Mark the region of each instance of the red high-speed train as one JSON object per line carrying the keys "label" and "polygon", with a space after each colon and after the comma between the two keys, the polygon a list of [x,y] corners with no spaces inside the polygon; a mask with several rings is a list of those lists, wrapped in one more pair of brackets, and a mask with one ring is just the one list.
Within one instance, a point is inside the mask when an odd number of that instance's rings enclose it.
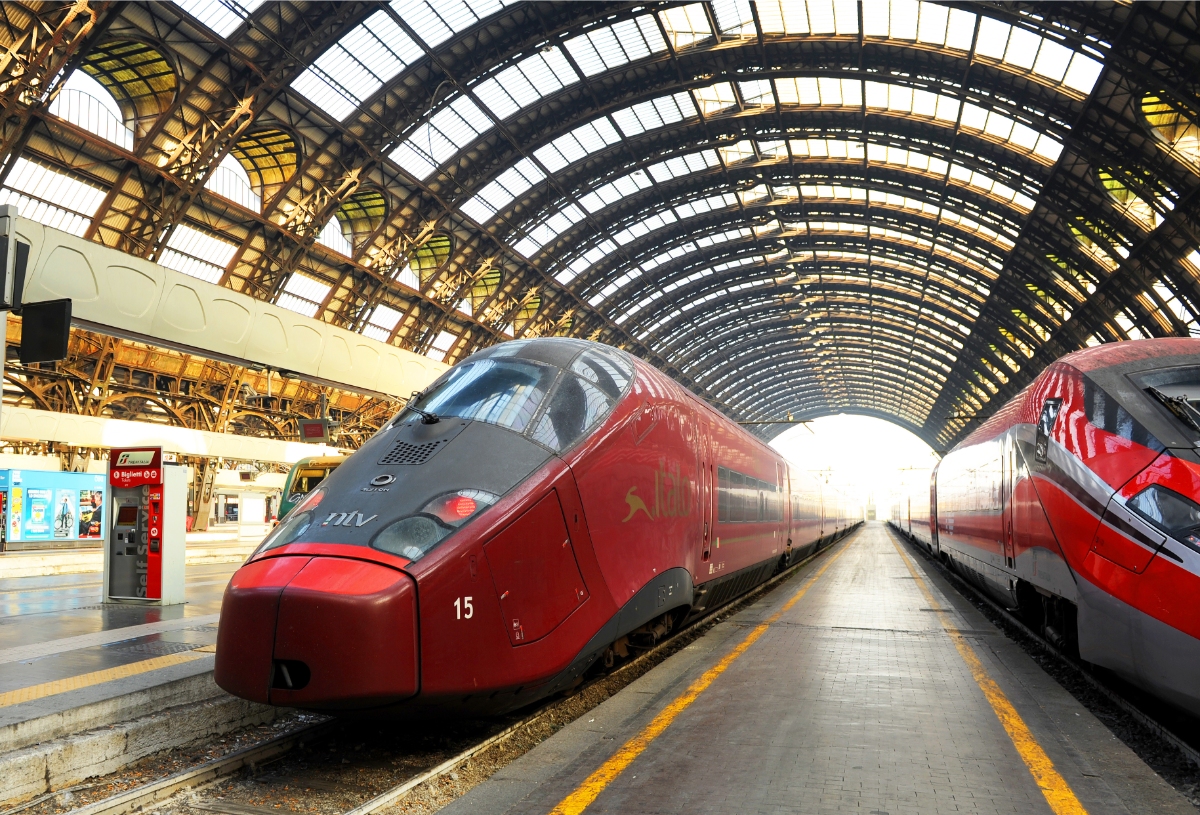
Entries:
{"label": "red high-speed train", "polygon": [[686,619],[713,610],[838,537],[850,525],[842,506],[769,448],[657,370],[614,348],[576,340],[551,338],[503,343],[463,360],[422,393],[302,501],[234,575],[224,596],[217,646],[216,681],[225,690],[252,701],[330,711],[389,709],[402,715],[434,711],[476,715],[504,712],[575,685],[587,670],[646,646]]}
{"label": "red high-speed train", "polygon": [[1179,706],[1200,713],[1200,515],[1200,339],[1168,338],[1108,344],[1073,353],[1050,365],[1030,385],[955,448],[937,465],[929,497],[917,495],[893,509],[893,524],[949,561],[958,572],[1041,628],[1052,641]]}

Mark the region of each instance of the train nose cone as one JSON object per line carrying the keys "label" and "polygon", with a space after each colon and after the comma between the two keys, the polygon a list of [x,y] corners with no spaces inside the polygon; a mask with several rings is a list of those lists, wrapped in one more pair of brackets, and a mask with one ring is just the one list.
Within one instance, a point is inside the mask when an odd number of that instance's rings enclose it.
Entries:
{"label": "train nose cone", "polygon": [[[232,584],[226,594],[218,640],[217,683],[237,695],[271,704],[324,709],[349,709],[385,705],[413,696],[418,692],[418,642],[415,584],[405,573],[377,564],[338,557],[284,558],[273,559],[303,561],[298,569],[279,568],[277,579],[263,581],[258,574],[249,575],[245,587]],[[266,592],[266,583],[275,583],[276,607],[270,610],[257,596]],[[253,642],[229,644],[229,670],[222,672],[224,643],[243,636]],[[253,655],[240,670],[233,670],[232,663],[253,649]],[[229,625],[229,637],[225,637],[228,611],[237,613],[238,625]],[[270,636],[263,648],[263,630],[269,630]],[[293,573],[281,586],[286,571]]]}
{"label": "train nose cone", "polygon": [[279,603],[283,590],[312,558],[306,557],[279,557],[248,563],[235,573],[224,593],[219,627],[215,668],[215,681],[221,688],[234,695],[260,703],[268,703],[273,669],[272,654]]}
{"label": "train nose cone", "polygon": [[[415,586],[411,578],[401,572],[378,564],[342,558],[321,557],[312,559],[285,588],[280,602],[274,647],[275,672],[270,693],[271,704],[336,708],[369,707],[394,702],[415,695],[418,689],[418,641]],[[295,676],[291,666],[301,666],[301,676]]]}

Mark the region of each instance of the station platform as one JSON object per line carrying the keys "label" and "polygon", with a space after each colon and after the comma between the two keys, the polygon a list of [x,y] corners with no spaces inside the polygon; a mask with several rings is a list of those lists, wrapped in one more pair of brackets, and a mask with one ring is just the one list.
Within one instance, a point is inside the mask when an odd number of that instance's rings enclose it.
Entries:
{"label": "station platform", "polygon": [[243,560],[187,565],[185,604],[165,607],[101,603],[101,577],[97,573],[0,579],[0,802],[19,800],[122,767],[146,755],[252,723],[271,721],[277,711],[226,696],[212,680],[218,617],[224,586]]}
{"label": "station platform", "polygon": [[729,618],[617,694],[442,810],[443,815],[518,813],[688,813],[777,813],[885,815],[948,813],[1190,813],[1196,810],[944,581],[939,574],[880,522],[872,522],[809,564],[772,593]]}
{"label": "station platform", "polygon": [[[95,547],[63,549],[0,551],[0,581],[12,578],[94,573],[98,575],[103,570],[103,553],[98,543]],[[186,538],[186,563],[190,565],[201,564],[230,563],[241,564],[251,554],[261,541],[262,535],[250,539],[238,537],[236,526],[201,532],[188,532]]]}

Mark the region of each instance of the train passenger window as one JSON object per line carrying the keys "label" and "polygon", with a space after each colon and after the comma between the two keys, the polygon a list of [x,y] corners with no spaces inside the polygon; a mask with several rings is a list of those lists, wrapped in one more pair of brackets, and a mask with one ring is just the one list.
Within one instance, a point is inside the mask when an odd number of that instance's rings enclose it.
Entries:
{"label": "train passenger window", "polygon": [[557,368],[523,360],[487,358],[473,362],[466,362],[452,369],[444,379],[418,400],[416,407],[435,414],[491,423],[520,432],[524,432],[557,375]]}
{"label": "train passenger window", "polygon": [[589,350],[581,353],[571,365],[571,371],[577,374],[596,386],[614,400],[623,392],[631,379],[633,371],[626,361],[614,355],[610,356]]}
{"label": "train passenger window", "polygon": [[531,434],[533,439],[557,451],[566,449],[600,421],[613,407],[614,401],[597,383],[568,374],[563,374],[546,408]]}
{"label": "train passenger window", "polygon": [[1035,448],[1035,460],[1039,463],[1045,463],[1047,459],[1050,438],[1055,422],[1060,410],[1062,402],[1062,398],[1053,398],[1045,400],[1037,426]]}
{"label": "train passenger window", "polygon": [[739,523],[783,520],[784,496],[777,485],[738,472],[724,467],[718,467],[718,523]]}

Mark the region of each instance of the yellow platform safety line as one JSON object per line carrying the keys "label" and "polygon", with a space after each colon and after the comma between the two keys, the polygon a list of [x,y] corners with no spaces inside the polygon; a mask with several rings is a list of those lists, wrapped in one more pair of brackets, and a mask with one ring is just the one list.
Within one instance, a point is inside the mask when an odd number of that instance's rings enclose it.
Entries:
{"label": "yellow platform safety line", "polygon": [[0,693],[0,708],[32,701],[63,693],[141,674],[201,659],[205,655],[194,650],[172,655],[157,657],[121,666],[57,680],[11,691]]}
{"label": "yellow platform safety line", "polygon": [[552,810],[551,815],[579,815],[687,708],[727,669],[766,632],[769,627],[776,622],[797,603],[833,563],[848,547],[843,547],[828,560],[779,610],[757,626],[728,654],[693,683],[664,709],[640,732],[623,746]]}
{"label": "yellow platform safety line", "polygon": [[960,656],[970,671],[1052,810],[1057,815],[1087,815],[1087,811],[1039,743],[1005,694],[987,672],[974,650],[935,599],[931,591],[897,541],[893,538],[893,544],[929,605],[937,612],[940,623],[952,640]]}

